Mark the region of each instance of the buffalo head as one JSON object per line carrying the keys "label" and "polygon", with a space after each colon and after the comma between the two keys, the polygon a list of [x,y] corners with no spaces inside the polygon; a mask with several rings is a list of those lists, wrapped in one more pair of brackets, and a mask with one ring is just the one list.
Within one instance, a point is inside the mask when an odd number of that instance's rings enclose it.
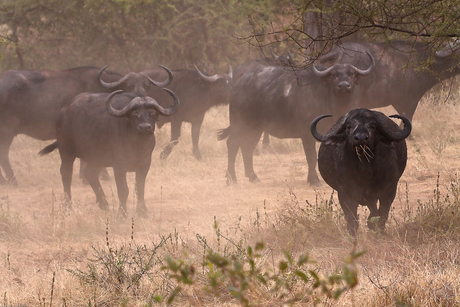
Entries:
{"label": "buffalo head", "polygon": [[278,63],[282,66],[294,66],[295,63],[294,62],[293,57],[290,51],[288,49],[287,54],[283,54],[279,56],[277,56],[274,52],[272,48],[270,49],[272,58]]}
{"label": "buffalo head", "polygon": [[353,86],[358,83],[359,76],[366,76],[370,74],[374,68],[375,64],[373,57],[368,53],[366,52],[369,57],[371,61],[371,65],[365,70],[360,69],[355,66],[351,64],[336,64],[330,67],[323,70],[320,70],[313,64],[312,69],[315,75],[321,78],[323,78],[332,85],[333,89],[336,94],[345,94],[353,92]]}
{"label": "buffalo head", "polygon": [[316,129],[317,123],[322,119],[332,115],[322,115],[313,120],[311,124],[311,132],[315,139],[328,145],[333,145],[337,146],[346,145],[349,151],[355,152],[358,157],[362,162],[364,158],[369,162],[373,157],[373,152],[375,147],[378,142],[399,142],[407,138],[411,132],[411,123],[406,117],[398,115],[391,115],[392,118],[398,118],[402,120],[404,124],[403,130],[398,131],[390,130],[384,122],[370,110],[364,109],[357,109],[351,111],[341,118],[333,129],[334,133],[329,133],[325,136],[320,134]]}
{"label": "buffalo head", "polygon": [[111,103],[112,98],[117,94],[121,94],[121,90],[114,91],[106,98],[106,109],[109,114],[116,117],[129,117],[132,126],[141,134],[154,134],[155,122],[159,116],[157,115],[169,116],[175,113],[179,105],[179,100],[175,93],[168,89],[164,88],[163,90],[169,93],[174,98],[174,104],[167,109],[163,108],[157,101],[150,97],[133,97],[133,98],[124,108],[119,110],[114,108]]}

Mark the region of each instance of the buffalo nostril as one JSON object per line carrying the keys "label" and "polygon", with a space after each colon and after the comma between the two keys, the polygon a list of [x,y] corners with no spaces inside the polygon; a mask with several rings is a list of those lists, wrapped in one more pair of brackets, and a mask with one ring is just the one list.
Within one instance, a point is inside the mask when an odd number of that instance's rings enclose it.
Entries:
{"label": "buffalo nostril", "polygon": [[337,86],[338,89],[341,90],[347,90],[351,88],[350,84],[347,82],[340,82]]}
{"label": "buffalo nostril", "polygon": [[138,125],[138,130],[141,131],[148,131],[152,129],[152,125],[147,123],[143,123]]}
{"label": "buffalo nostril", "polygon": [[368,141],[367,140],[369,139],[369,135],[365,133],[358,133],[354,135],[354,140],[358,142]]}

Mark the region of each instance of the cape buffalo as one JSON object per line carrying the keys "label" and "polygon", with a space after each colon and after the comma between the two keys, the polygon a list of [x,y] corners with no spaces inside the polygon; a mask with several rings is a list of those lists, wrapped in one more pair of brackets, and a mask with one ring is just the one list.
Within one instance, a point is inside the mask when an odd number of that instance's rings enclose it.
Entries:
{"label": "cape buffalo", "polygon": [[354,96],[359,107],[376,108],[392,105],[398,113],[412,120],[415,111],[419,101],[427,91],[440,82],[459,74],[460,53],[459,46],[451,44],[441,50],[436,51],[423,43],[410,41],[398,40],[373,44],[369,43],[359,43],[345,42],[335,48],[321,59],[320,63],[327,65],[338,63],[349,63],[361,68],[368,67],[369,63],[366,53],[370,53],[377,62],[372,75],[362,80],[360,88],[356,92]]}
{"label": "cape buffalo", "polygon": [[[411,125],[408,119],[399,115],[389,116],[401,119],[404,124],[404,129],[400,130],[397,124],[382,113],[365,109],[355,109],[345,115],[328,131],[326,135],[322,135],[316,131],[316,125],[322,119],[332,115],[323,115],[316,118],[311,124],[311,133],[321,143],[318,153],[318,167],[321,175],[328,185],[337,191],[340,204],[345,214],[348,230],[351,235],[355,237],[358,227],[358,221],[357,208],[359,204],[368,207],[370,211],[367,224],[370,229],[378,228],[384,230],[390,208],[395,196],[399,179],[403,173],[407,162],[407,152],[405,140],[411,132]],[[377,201],[379,201],[379,206],[377,209]],[[378,220],[374,221],[375,216]]]}
{"label": "cape buffalo", "polygon": [[240,146],[242,151],[245,174],[252,183],[259,180],[253,169],[253,152],[263,131],[279,138],[301,138],[303,145],[308,165],[308,182],[313,185],[318,185],[319,181],[315,168],[317,160],[314,139],[309,135],[308,130],[309,123],[317,116],[326,112],[332,112],[336,114],[344,113],[353,108],[350,103],[354,88],[360,76],[368,76],[375,65],[371,64],[365,71],[348,64],[337,64],[321,71],[314,65],[312,69],[301,71],[296,71],[278,66],[270,66],[260,65],[243,75],[235,84],[230,97],[230,126],[220,131],[219,138],[221,140],[227,137],[228,156],[227,183],[236,182],[235,165],[235,159]]}
{"label": "cape buffalo", "polygon": [[[252,70],[261,65],[266,66],[274,66],[291,67],[295,67],[293,56],[289,50],[279,56],[274,53],[272,48],[271,51],[271,57],[264,57],[249,61],[239,65],[234,69],[233,78],[233,82],[236,83],[238,79],[246,73]],[[263,135],[263,146],[268,147],[270,142],[269,141],[269,134],[265,132]]]}
{"label": "cape buffalo", "polygon": [[[0,174],[0,184],[8,182],[17,186],[17,182],[9,160],[9,150],[14,137],[19,134],[25,134],[31,137],[42,140],[56,139],[56,131],[55,124],[58,112],[64,105],[68,103],[78,94],[84,92],[109,92],[97,82],[97,76],[100,69],[95,67],[79,67],[61,71],[27,70],[9,70],[0,75],[0,166],[3,170],[6,179]],[[104,72],[103,77],[108,80],[115,80],[121,78],[119,74],[111,72]]]}
{"label": "cape buffalo", "polygon": [[78,157],[88,163],[84,174],[95,193],[100,208],[104,210],[108,209],[108,203],[99,181],[98,174],[103,167],[113,167],[119,200],[119,212],[120,216],[126,216],[126,203],[129,191],[126,180],[126,172],[136,172],[137,212],[140,216],[145,216],[147,212],[144,199],[145,180],[151,164],[151,155],[155,145],[154,128],[158,115],[169,116],[175,113],[179,105],[179,101],[176,95],[168,89],[162,89],[174,98],[174,104],[167,109],[162,108],[152,97],[138,97],[129,93],[120,94],[121,89],[110,94],[104,93],[82,93],[75,97],[70,104],[65,106],[60,112],[57,122],[57,141],[40,151],[40,155],[48,154],[58,147],[62,163],[60,169],[66,201],[71,201],[71,182],[74,159]]}
{"label": "cape buffalo", "polygon": [[[163,150],[160,156],[163,160],[167,158],[175,145],[177,145],[180,136],[182,123],[187,122],[191,123],[191,133],[193,148],[193,154],[196,159],[201,160],[202,156],[199,147],[199,136],[205,113],[214,106],[228,103],[228,97],[232,84],[233,75],[231,65],[228,74],[218,74],[210,76],[204,74],[197,67],[193,70],[184,69],[172,71],[173,76],[173,80],[168,87],[176,93],[181,99],[181,107],[174,116],[160,118],[157,124],[160,128],[167,122],[171,122],[171,141]],[[168,97],[157,88],[151,88],[148,93],[154,97],[163,107],[168,101]],[[142,72],[154,79],[163,78],[164,72],[159,70],[147,70]]]}

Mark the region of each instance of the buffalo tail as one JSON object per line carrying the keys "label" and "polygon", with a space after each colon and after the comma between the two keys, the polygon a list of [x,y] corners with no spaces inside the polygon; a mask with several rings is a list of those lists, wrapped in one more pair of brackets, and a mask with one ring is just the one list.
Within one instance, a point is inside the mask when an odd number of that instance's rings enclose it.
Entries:
{"label": "buffalo tail", "polygon": [[41,150],[39,151],[38,155],[41,156],[48,154],[55,150],[58,146],[58,145],[57,141],[47,146]]}
{"label": "buffalo tail", "polygon": [[218,139],[219,141],[222,140],[226,139],[230,134],[230,126],[224,129],[220,129],[217,134]]}

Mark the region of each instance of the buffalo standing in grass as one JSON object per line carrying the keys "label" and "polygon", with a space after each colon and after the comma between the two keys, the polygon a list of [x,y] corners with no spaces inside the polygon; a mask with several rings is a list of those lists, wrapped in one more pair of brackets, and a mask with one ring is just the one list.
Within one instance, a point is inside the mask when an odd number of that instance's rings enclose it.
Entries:
{"label": "buffalo standing in grass", "polygon": [[[95,67],[81,67],[60,71],[51,71],[35,70],[29,71],[9,70],[0,75],[0,166],[3,170],[6,179],[0,174],[0,184],[8,182],[17,186],[17,181],[9,160],[9,150],[15,135],[24,134],[40,140],[49,140],[57,138],[55,125],[59,110],[77,95],[83,92],[109,92],[106,88],[99,84],[97,76],[100,69]],[[103,77],[107,80],[111,81],[119,79],[121,75],[111,72],[104,72]]]}
{"label": "buffalo standing in grass", "polygon": [[369,75],[373,69],[373,63],[365,70],[358,69],[351,64],[338,64],[320,71],[314,65],[312,70],[296,71],[278,66],[259,65],[244,74],[235,84],[230,97],[230,126],[220,131],[219,136],[221,140],[227,137],[228,156],[227,183],[236,182],[235,165],[236,156],[240,147],[242,152],[245,174],[252,183],[259,180],[253,169],[253,153],[263,131],[279,138],[301,138],[303,145],[308,165],[308,182],[313,185],[319,185],[319,179],[315,170],[317,159],[314,140],[308,132],[309,123],[317,116],[326,113],[343,114],[354,107],[350,104],[353,97],[353,92],[359,77]]}
{"label": "buffalo standing in grass", "polygon": [[320,59],[320,63],[324,65],[332,65],[338,63],[346,63],[354,65],[360,68],[368,67],[370,63],[366,53],[370,53],[376,62],[372,75],[362,80],[360,86],[355,95],[357,106],[372,109],[392,105],[398,113],[412,120],[414,114],[419,101],[427,91],[440,82],[460,74],[460,46],[452,44],[438,51],[420,42],[397,40],[388,42],[374,43],[359,43],[345,42],[335,48],[329,53]]}
{"label": "buffalo standing in grass", "polygon": [[[202,156],[199,147],[199,139],[201,127],[204,119],[205,113],[212,107],[228,103],[228,98],[232,85],[233,73],[230,65],[228,74],[217,74],[210,76],[205,75],[195,67],[195,71],[186,69],[172,71],[173,76],[173,80],[168,87],[176,93],[181,99],[181,107],[174,116],[160,118],[157,124],[160,128],[167,122],[171,122],[171,141],[163,150],[160,156],[162,159],[166,159],[172,151],[173,147],[178,144],[181,131],[182,122],[187,122],[191,123],[191,133],[193,149],[193,154],[196,159],[201,160]],[[151,88],[148,93],[154,97],[161,105],[165,106],[168,102],[169,97],[157,88]],[[156,79],[164,77],[164,71],[158,70],[147,70],[142,73]]]}
{"label": "buffalo standing in grass", "polygon": [[[318,167],[321,175],[328,185],[337,191],[340,204],[345,214],[348,230],[351,235],[355,237],[358,227],[358,220],[357,209],[359,204],[368,207],[370,211],[367,224],[370,229],[384,229],[392,203],[395,197],[399,179],[403,173],[407,162],[407,152],[405,139],[409,136],[411,129],[410,121],[405,117],[397,115],[389,116],[401,119],[404,124],[404,130],[399,129],[398,125],[382,113],[365,109],[356,109],[349,112],[344,116],[324,135],[317,132],[316,125],[322,119],[331,115],[318,116],[311,124],[311,133],[321,143],[318,153]],[[377,200],[380,204],[377,209]],[[378,220],[374,221],[375,216]]]}
{"label": "buffalo standing in grass", "polygon": [[174,98],[174,104],[167,109],[162,108],[152,97],[138,97],[129,93],[119,94],[123,91],[116,91],[110,94],[102,93],[95,94],[83,93],[79,95],[68,105],[61,109],[57,123],[57,141],[40,151],[40,155],[48,154],[58,147],[62,162],[60,169],[66,200],[70,202],[71,198],[71,183],[74,159],[78,157],[86,162],[85,176],[96,195],[97,202],[102,210],[108,210],[108,203],[99,181],[98,175],[103,167],[113,167],[119,200],[119,216],[126,216],[126,203],[129,191],[126,179],[126,172],[136,172],[137,214],[142,217],[147,215],[144,197],[145,181],[151,162],[151,155],[155,145],[155,137],[154,133],[155,123],[159,115],[169,116],[175,113],[179,105],[179,101],[176,95],[168,89],[163,89]]}

